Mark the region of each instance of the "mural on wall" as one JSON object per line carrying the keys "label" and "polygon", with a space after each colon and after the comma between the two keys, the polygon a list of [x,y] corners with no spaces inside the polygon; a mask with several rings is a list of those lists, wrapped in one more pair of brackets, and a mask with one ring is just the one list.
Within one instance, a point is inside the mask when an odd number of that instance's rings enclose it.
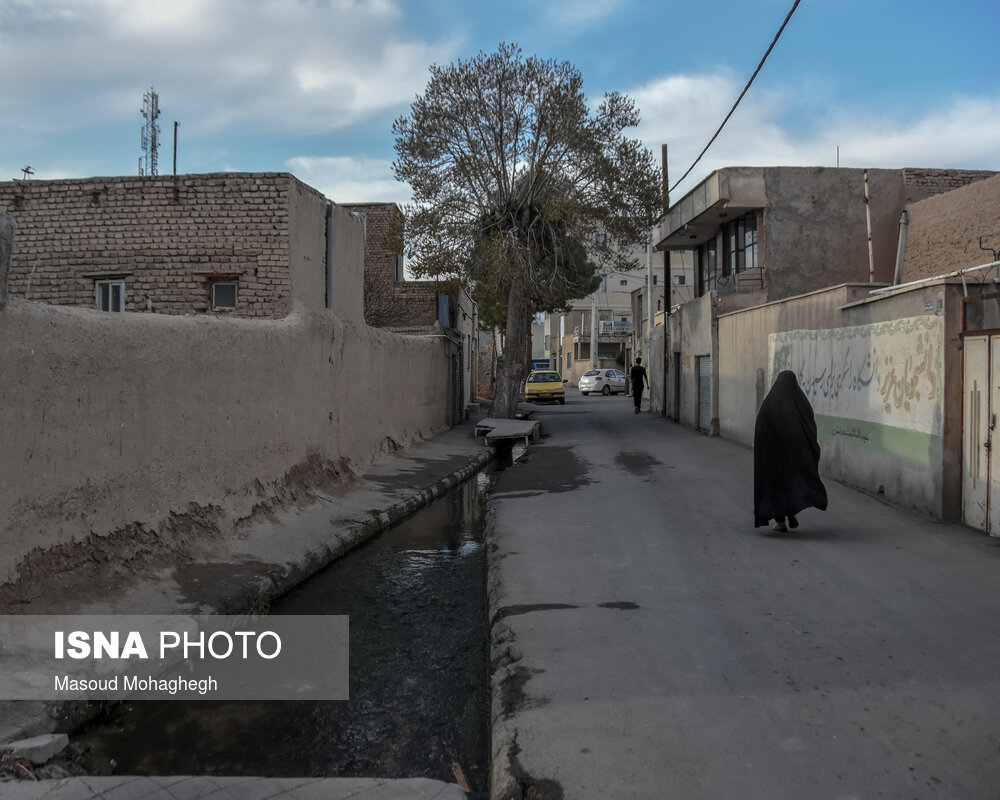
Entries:
{"label": "mural on wall", "polygon": [[816,414],[840,420],[831,433],[848,438],[864,438],[869,435],[866,426],[850,427],[849,420],[872,423],[938,436],[942,435],[944,322],[939,316],[920,316],[873,324],[836,329],[787,331],[769,336],[769,384],[782,369],[794,371]]}

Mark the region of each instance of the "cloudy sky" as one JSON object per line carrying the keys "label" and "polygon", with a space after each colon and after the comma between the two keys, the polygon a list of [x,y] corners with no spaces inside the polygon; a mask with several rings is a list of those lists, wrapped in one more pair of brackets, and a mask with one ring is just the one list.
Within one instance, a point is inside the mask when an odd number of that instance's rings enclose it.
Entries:
{"label": "cloudy sky", "polygon": [[[570,61],[581,70],[588,97],[596,102],[605,91],[622,91],[636,99],[643,117],[635,134],[659,157],[661,143],[668,145],[671,184],[685,173],[728,112],[792,6],[793,0],[691,2],[687,0],[314,0],[0,0],[0,181],[22,177],[22,167],[31,166],[36,179],[131,175],[139,170],[142,94],[153,87],[160,97],[160,174],[171,172],[176,120],[179,172],[290,171],[337,202],[406,201],[410,191],[392,178],[392,123],[426,85],[429,67],[495,49],[499,41],[517,42],[527,54]],[[672,195],[675,200],[717,167],[743,165],[825,165],[852,167],[950,167],[1000,170],[1000,65],[996,49],[1000,4],[994,0],[802,0],[758,78],[714,146]]]}

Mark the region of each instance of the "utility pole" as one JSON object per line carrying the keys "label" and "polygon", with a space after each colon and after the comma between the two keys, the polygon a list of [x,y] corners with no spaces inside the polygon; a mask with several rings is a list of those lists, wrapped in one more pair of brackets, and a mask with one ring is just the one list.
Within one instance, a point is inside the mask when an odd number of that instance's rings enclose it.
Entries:
{"label": "utility pole", "polygon": [[[663,415],[668,416],[670,390],[672,385],[669,379],[669,369],[672,356],[670,337],[670,315],[672,300],[672,291],[673,283],[671,265],[671,254],[669,249],[664,252],[664,348],[662,368],[663,408]],[[670,206],[670,199],[668,169],[668,145],[664,142],[661,146],[662,202],[662,219],[666,216]],[[650,231],[654,236],[659,234],[659,226]],[[672,380],[679,381],[679,375],[674,375]],[[674,409],[672,413],[678,416],[678,410]]]}
{"label": "utility pole", "polygon": [[[591,322],[590,353],[590,365],[591,369],[597,369],[599,328],[598,327],[598,294],[603,286],[603,283],[606,278],[603,272],[601,273],[602,283],[595,290],[593,297],[592,315]],[[597,234],[595,243],[598,250],[602,251],[607,251],[608,247],[607,236],[606,232]]]}
{"label": "utility pole", "polygon": [[591,322],[590,353],[590,365],[591,369],[597,369],[598,331],[598,294],[601,287],[599,286],[595,291],[593,295],[593,300]]}

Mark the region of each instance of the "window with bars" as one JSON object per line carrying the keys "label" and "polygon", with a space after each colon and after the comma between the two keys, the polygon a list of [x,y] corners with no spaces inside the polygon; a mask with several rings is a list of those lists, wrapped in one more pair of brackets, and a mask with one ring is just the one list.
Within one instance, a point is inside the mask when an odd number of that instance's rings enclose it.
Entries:
{"label": "window with bars", "polygon": [[758,249],[757,216],[753,211],[737,219],[729,221],[726,225],[724,234],[725,256],[723,264],[723,275],[728,275],[740,273],[758,266]]}
{"label": "window with bars", "polygon": [[703,295],[717,288],[718,267],[717,239],[714,237],[707,242],[699,246],[696,253],[698,274],[699,293]]}

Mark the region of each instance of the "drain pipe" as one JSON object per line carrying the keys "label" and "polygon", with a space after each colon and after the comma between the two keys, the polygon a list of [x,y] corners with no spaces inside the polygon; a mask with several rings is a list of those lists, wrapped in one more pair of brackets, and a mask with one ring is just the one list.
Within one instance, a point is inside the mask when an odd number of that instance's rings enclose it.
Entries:
{"label": "drain pipe", "polygon": [[901,283],[905,257],[909,219],[909,215],[908,211],[904,209],[901,214],[899,222],[899,229],[897,250],[895,267],[893,285],[897,285]]}
{"label": "drain pipe", "polygon": [[864,189],[865,205],[867,224],[867,232],[869,263],[869,282],[874,284],[874,266],[872,236],[871,209],[869,189],[869,174],[867,168],[864,172]]}

